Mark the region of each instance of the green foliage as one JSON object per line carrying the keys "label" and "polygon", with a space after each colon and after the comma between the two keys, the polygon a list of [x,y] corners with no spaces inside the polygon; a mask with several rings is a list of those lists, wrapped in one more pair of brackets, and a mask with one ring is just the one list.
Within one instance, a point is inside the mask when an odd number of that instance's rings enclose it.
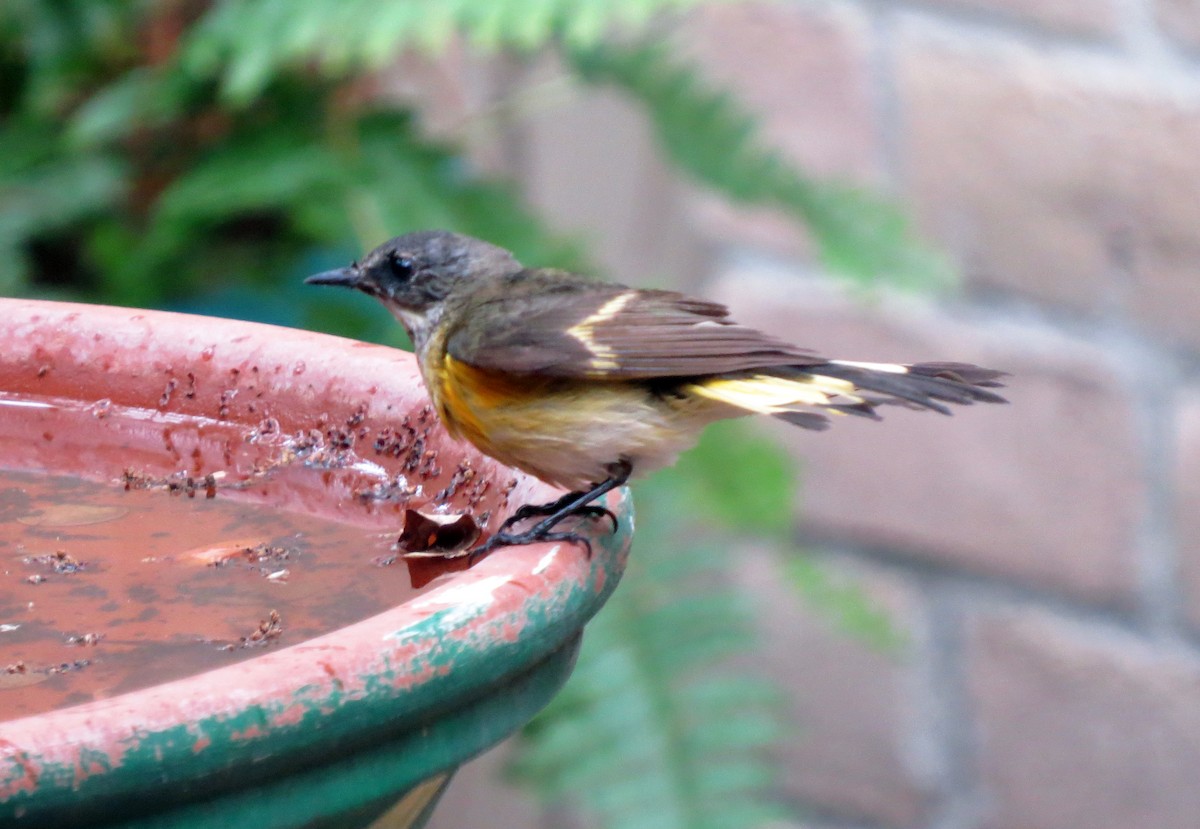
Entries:
{"label": "green foliage", "polygon": [[[357,237],[360,248],[410,229],[447,227],[503,240],[530,261],[550,261],[571,266],[579,259],[574,247],[555,240],[528,211],[510,188],[472,176],[455,151],[420,138],[413,119],[401,111],[362,112],[337,125],[339,143],[324,142],[319,117],[310,107],[295,106],[275,120],[269,129],[246,129],[210,149],[201,159],[164,189],[152,213],[137,254],[113,263],[114,293],[122,285],[169,287],[153,279],[156,273],[173,273],[174,287],[198,288],[217,275],[226,285],[245,273],[271,274],[269,258],[256,269],[233,255],[237,240],[224,244],[220,262],[210,260],[228,222],[240,217],[273,225],[278,238],[296,240],[279,252],[280,257],[301,241],[331,245]],[[272,252],[260,243],[255,247],[266,256]],[[145,295],[123,298],[144,301]]]}
{"label": "green foliage", "polygon": [[567,51],[573,65],[589,82],[614,84],[644,103],[666,151],[679,167],[738,202],[778,207],[809,227],[819,244],[828,267],[866,282],[885,278],[891,285],[931,288],[949,281],[947,263],[913,237],[900,210],[861,189],[810,179],[774,151],[759,142],[757,122],[727,93],[706,87],[693,68],[675,58],[661,43],[619,47],[607,43],[589,48],[575,48]]}
{"label": "green foliage", "polygon": [[842,631],[881,651],[897,653],[908,643],[892,623],[890,618],[866,598],[858,585],[835,578],[824,568],[806,557],[790,556],[783,561],[784,575],[808,601],[810,605],[826,613]]}
{"label": "green foliage", "polygon": [[[242,302],[255,284],[266,299],[275,289],[294,300],[271,316],[275,322],[295,325],[318,316],[325,305],[307,291],[297,296],[281,286],[299,278],[295,265],[307,249],[338,248],[346,258],[394,233],[425,227],[449,227],[498,239],[531,262],[580,267],[579,249],[550,235],[509,186],[474,176],[454,147],[425,140],[411,114],[399,109],[349,110],[338,105],[338,85],[303,72],[276,75],[251,108],[230,109],[221,103],[213,78],[186,72],[174,51],[156,65],[134,62],[128,44],[139,29],[156,25],[131,13],[137,3],[55,4],[25,0],[0,16],[0,56],[8,56],[12,71],[0,76],[0,100],[8,103],[8,119],[0,129],[0,289],[7,293],[51,292],[136,306],[198,307],[239,316],[264,304]],[[358,314],[342,333],[381,332]]]}
{"label": "green foliage", "polygon": [[533,50],[556,40],[582,46],[597,46],[614,27],[638,28],[657,12],[696,5],[700,0],[441,0],[394,0],[385,4],[368,0],[309,0],[303,3],[255,0],[221,0],[194,30],[185,48],[184,63],[196,74],[219,74],[225,96],[240,105],[256,97],[281,70],[313,59],[329,74],[341,74],[380,67],[392,60],[398,50],[410,46],[439,52],[455,34],[463,34],[476,48]]}
{"label": "green foliage", "polygon": [[33,122],[0,130],[0,260],[6,264],[0,271],[0,291],[13,292],[23,283],[30,269],[26,244],[40,234],[66,228],[103,212],[122,194],[125,184],[121,159],[102,155],[57,155],[59,141],[51,125]]}
{"label": "green foliage", "polygon": [[675,509],[665,515],[707,515],[714,524],[728,531],[749,536],[785,541],[791,530],[792,505],[795,501],[796,487],[794,469],[776,441],[771,440],[741,421],[726,421],[709,426],[694,449],[682,455],[675,466],[657,473],[654,480],[660,494],[657,498],[671,500]]}
{"label": "green foliage", "polygon": [[784,732],[777,689],[746,671],[730,671],[731,662],[755,650],[756,640],[746,597],[730,586],[724,549],[679,537],[689,529],[672,518],[678,497],[671,484],[661,480],[638,487],[638,504],[643,516],[625,579],[604,610],[589,624],[578,666],[566,688],[524,732],[514,774],[550,802],[573,802],[583,807],[605,827],[660,829],[744,829],[788,817],[777,801],[772,751]]}

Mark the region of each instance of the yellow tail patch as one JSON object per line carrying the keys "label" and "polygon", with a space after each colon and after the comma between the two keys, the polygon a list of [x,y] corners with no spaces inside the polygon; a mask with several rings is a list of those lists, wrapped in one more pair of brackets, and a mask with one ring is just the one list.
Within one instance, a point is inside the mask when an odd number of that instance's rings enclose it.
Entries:
{"label": "yellow tail patch", "polygon": [[831,405],[836,397],[838,403],[861,403],[863,399],[855,394],[856,388],[850,381],[817,375],[794,378],[786,378],[763,374],[748,377],[728,378],[716,378],[686,386],[684,391],[749,411],[769,415],[793,411],[802,406],[823,407]]}

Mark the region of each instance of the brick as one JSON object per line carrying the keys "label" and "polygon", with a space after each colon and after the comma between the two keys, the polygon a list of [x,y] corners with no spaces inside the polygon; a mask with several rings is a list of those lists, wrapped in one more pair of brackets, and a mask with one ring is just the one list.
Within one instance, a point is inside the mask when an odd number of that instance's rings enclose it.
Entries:
{"label": "brick", "polygon": [[850,9],[761,2],[701,5],[685,24],[680,40],[684,52],[698,62],[706,78],[732,92],[741,103],[759,116],[765,140],[817,174],[869,174],[874,171],[877,151],[874,135],[876,128],[870,106],[869,47],[869,22],[860,14]]}
{"label": "brick", "polygon": [[1040,329],[1021,326],[972,327],[926,306],[880,299],[873,307],[856,306],[829,289],[777,271],[765,273],[743,268],[726,274],[715,293],[734,307],[735,318],[835,357],[873,361],[965,360],[1012,372],[1005,393],[1012,405],[958,408],[953,418],[900,410],[885,412],[882,424],[855,418],[839,419],[827,432],[817,433],[781,426],[776,432],[802,464],[800,508],[806,528],[817,534],[1071,595],[1100,604],[1131,606],[1137,589],[1136,531],[1146,495],[1128,388],[1107,367],[1104,353]]}
{"label": "brick", "polygon": [[[774,148],[810,174],[865,180],[878,179],[880,150],[871,97],[869,20],[860,12],[844,5],[820,7],[811,4],[754,2],[733,4],[705,4],[689,15],[677,40],[682,53],[693,58],[711,84],[734,93],[736,100],[760,120],[764,145]],[[711,193],[698,192],[688,205],[693,219],[703,231],[724,240],[763,245],[788,253],[806,253],[810,247],[803,231],[776,212],[739,208]]]}
{"label": "brick", "polygon": [[1200,107],[1195,100],[1170,99],[1154,88],[1147,77],[1128,74],[1107,63],[1039,55],[1010,47],[964,49],[908,29],[901,39],[898,78],[905,123],[905,162],[911,194],[924,227],[956,254],[974,285],[1003,289],[1094,314],[1127,314],[1164,338],[1200,345],[1200,280],[1193,278],[1200,260],[1200,198],[1200,152]]}
{"label": "brick", "polygon": [[[518,138],[521,179],[530,202],[557,230],[580,238],[610,278],[644,286],[665,273],[670,278],[701,270],[705,247],[677,206],[681,184],[668,169],[645,113],[626,97],[604,88],[573,87],[559,93],[563,99],[557,104],[540,108],[525,119]],[[538,68],[533,82],[562,82],[561,67],[548,60]]]}
{"label": "brick", "polygon": [[466,128],[482,120],[505,94],[505,83],[508,78],[503,57],[484,54],[455,39],[439,55],[433,56],[417,51],[405,51],[393,64],[370,79],[368,92],[388,101],[409,105],[420,113],[422,130],[437,139],[451,141],[461,146],[473,165],[489,174],[503,175],[509,165],[499,130]]}
{"label": "brick", "polygon": [[[776,557],[760,549],[745,548],[735,551],[741,587],[756,600],[769,674],[786,689],[794,733],[782,755],[785,793],[822,815],[899,827],[915,826],[925,821],[932,788],[932,767],[920,748],[925,725],[920,715],[911,660],[855,639],[837,627],[828,614],[800,600],[781,574]],[[840,584],[855,584],[903,637],[912,641],[922,611],[919,596],[900,579],[869,568],[828,565],[827,572]]]}
{"label": "brick", "polygon": [[1112,37],[1118,33],[1118,16],[1112,0],[1093,0],[1087,3],[1076,0],[934,0],[939,5],[995,14],[1001,18],[1021,22],[1028,22],[1056,32],[1087,37]]}
{"label": "brick", "polygon": [[1163,34],[1189,49],[1200,50],[1200,7],[1192,0],[1157,0],[1156,5],[1157,19]]}
{"label": "brick", "polygon": [[1157,829],[1194,829],[1200,810],[1200,788],[1196,784],[1200,756],[1200,663],[1193,653],[1151,646],[1116,631],[1098,630],[1029,611],[989,614],[975,621],[969,636],[969,693],[978,718],[978,747],[982,778],[992,813],[983,825],[987,829],[1122,829],[1145,826]]}
{"label": "brick", "polygon": [[1173,442],[1174,466],[1173,473],[1174,515],[1178,542],[1179,568],[1187,618],[1194,627],[1200,628],[1200,389],[1193,388],[1182,395],[1175,412],[1175,434]]}

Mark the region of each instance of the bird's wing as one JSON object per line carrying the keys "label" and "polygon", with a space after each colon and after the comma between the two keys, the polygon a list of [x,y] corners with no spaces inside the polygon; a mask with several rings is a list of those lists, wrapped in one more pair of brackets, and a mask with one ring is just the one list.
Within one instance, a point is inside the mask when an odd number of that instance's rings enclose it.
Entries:
{"label": "bird's wing", "polygon": [[804,366],[824,362],[810,352],[731,321],[725,306],[670,291],[633,289],[618,285],[546,278],[541,271],[530,286],[515,282],[510,291],[496,290],[474,298],[463,309],[446,345],[452,359],[483,369],[512,374],[619,379],[704,376],[778,365]]}

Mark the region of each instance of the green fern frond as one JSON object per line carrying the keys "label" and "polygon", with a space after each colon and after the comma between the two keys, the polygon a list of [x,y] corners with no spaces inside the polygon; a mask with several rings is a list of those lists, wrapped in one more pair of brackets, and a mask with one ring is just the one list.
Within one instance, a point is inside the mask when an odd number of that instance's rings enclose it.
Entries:
{"label": "green fern frond", "polygon": [[[317,108],[287,108],[261,126],[243,128],[210,149],[164,189],[136,240],[110,227],[97,251],[105,253],[104,286],[115,300],[131,304],[151,304],[179,296],[200,285],[211,291],[226,282],[244,282],[249,275],[263,281],[278,280],[280,262],[246,261],[223,235],[223,229],[246,219],[271,222],[275,238],[290,246],[303,239],[310,245],[333,245],[357,237],[357,249],[371,247],[393,234],[428,227],[446,227],[481,236],[508,247],[532,264],[585,268],[579,247],[546,231],[512,188],[475,176],[454,148],[422,138],[410,114],[397,111],[366,113],[339,126],[342,141],[329,142]],[[297,302],[323,302],[307,291]]]}
{"label": "green fern frond", "polygon": [[792,557],[783,562],[784,575],[799,594],[805,598],[809,605],[832,620],[839,629],[880,651],[895,654],[902,652],[907,641],[886,613],[877,606],[855,583],[837,579],[828,569],[806,557]]}
{"label": "green fern frond", "polygon": [[949,281],[947,262],[914,239],[899,209],[860,189],[814,181],[760,142],[757,122],[727,93],[712,89],[702,82],[695,68],[677,59],[662,44],[618,45],[607,41],[602,45],[568,50],[569,61],[586,81],[615,85],[644,103],[666,152],[679,166],[700,181],[741,202],[777,207],[793,215],[812,230],[828,267],[866,282],[886,279],[889,284],[929,288]]}
{"label": "green fern frond", "polygon": [[639,25],[656,12],[696,5],[700,0],[419,0],[393,0],[384,4],[371,0],[308,0],[304,3],[273,0],[221,0],[192,31],[185,52],[185,64],[198,74],[220,74],[227,99],[244,105],[264,88],[272,76],[288,66],[314,61],[329,72],[340,73],[381,67],[405,47],[439,51],[455,34],[462,33],[471,44],[488,49],[502,48],[533,49],[559,37],[576,46],[593,46],[616,27]]}
{"label": "green fern frond", "polygon": [[775,768],[770,758],[780,739],[779,693],[772,685],[744,670],[730,673],[730,660],[756,648],[752,619],[744,598],[731,584],[720,550],[681,541],[682,528],[652,516],[672,511],[672,484],[652,481],[638,489],[639,512],[652,514],[639,533],[624,581],[601,614],[590,622],[577,668],[561,694],[525,731],[512,772],[549,802],[576,802],[607,829],[743,829],[788,817],[775,795]]}
{"label": "green fern frond", "polygon": [[656,481],[676,499],[679,512],[694,512],[708,516],[723,529],[755,537],[785,541],[792,529],[792,507],[796,499],[797,485],[794,464],[777,442],[739,421],[724,421],[711,426],[704,432],[696,449],[682,455],[676,465],[657,474]]}
{"label": "green fern frond", "polygon": [[172,64],[161,67],[138,67],[130,70],[86,98],[72,115],[68,125],[68,137],[75,147],[86,148],[125,139],[136,131],[159,128],[183,116],[190,98],[196,97],[199,84]]}
{"label": "green fern frond", "polygon": [[9,124],[0,134],[0,263],[0,293],[18,293],[22,291],[27,268],[27,245],[29,239],[42,237],[91,216],[102,214],[122,199],[127,187],[127,169],[122,160],[113,155],[94,153],[68,155],[61,152],[60,127],[54,122],[29,119],[23,122]]}

